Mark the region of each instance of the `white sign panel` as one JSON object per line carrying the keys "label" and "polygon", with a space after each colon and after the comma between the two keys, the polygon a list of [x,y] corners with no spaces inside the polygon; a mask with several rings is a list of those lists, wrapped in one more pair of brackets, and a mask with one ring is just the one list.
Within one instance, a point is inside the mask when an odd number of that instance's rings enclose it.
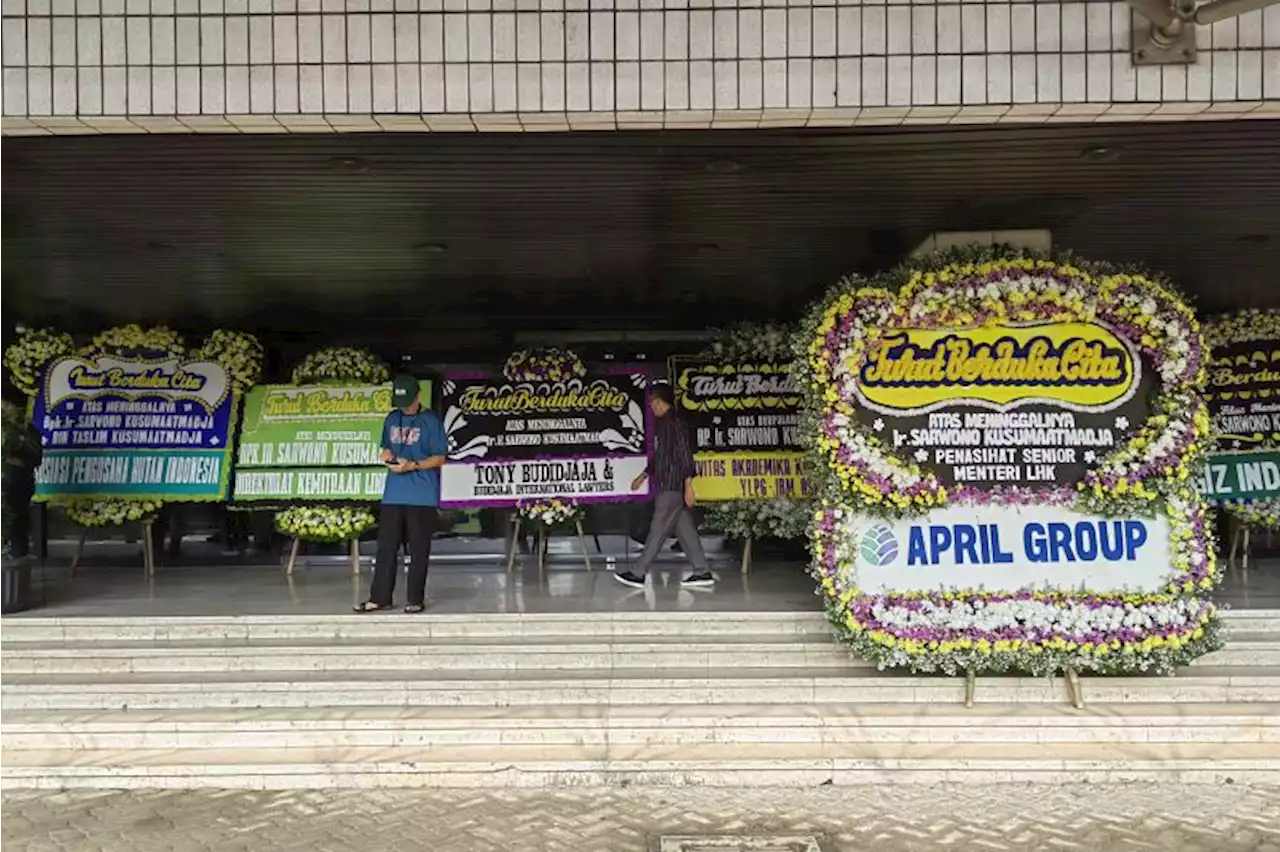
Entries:
{"label": "white sign panel", "polygon": [[1152,518],[1102,518],[1055,506],[954,506],[935,510],[922,517],[892,521],[860,516],[847,520],[855,549],[856,585],[866,593],[968,589],[1007,590],[1089,589],[1096,591],[1160,591],[1171,573],[1168,520],[1162,515]]}
{"label": "white sign panel", "polygon": [[630,483],[646,469],[647,457],[640,456],[498,461],[484,463],[448,462],[442,470],[441,506],[448,507],[510,506],[519,501],[557,497],[573,499],[581,503],[634,498],[644,493],[632,491]]}

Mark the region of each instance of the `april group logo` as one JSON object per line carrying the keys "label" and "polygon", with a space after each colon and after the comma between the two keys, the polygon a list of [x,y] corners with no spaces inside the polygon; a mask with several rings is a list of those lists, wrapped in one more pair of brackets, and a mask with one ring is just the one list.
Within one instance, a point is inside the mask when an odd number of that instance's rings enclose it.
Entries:
{"label": "april group logo", "polygon": [[885,524],[877,523],[865,528],[861,534],[859,541],[859,553],[865,562],[878,567],[883,567],[892,563],[899,556],[899,544],[891,529]]}

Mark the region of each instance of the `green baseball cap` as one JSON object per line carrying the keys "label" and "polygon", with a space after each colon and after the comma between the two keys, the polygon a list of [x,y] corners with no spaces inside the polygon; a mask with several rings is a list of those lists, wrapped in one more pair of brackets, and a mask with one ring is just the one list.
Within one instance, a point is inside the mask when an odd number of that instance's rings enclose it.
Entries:
{"label": "green baseball cap", "polygon": [[393,384],[392,400],[395,408],[404,408],[410,406],[420,392],[419,380],[413,376],[405,374],[401,374],[394,377]]}

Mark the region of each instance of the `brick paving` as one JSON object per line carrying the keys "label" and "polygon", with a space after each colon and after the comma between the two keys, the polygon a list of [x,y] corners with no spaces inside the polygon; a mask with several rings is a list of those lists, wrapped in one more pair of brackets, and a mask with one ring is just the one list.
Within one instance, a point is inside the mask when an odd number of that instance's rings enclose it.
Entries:
{"label": "brick paving", "polygon": [[1280,852],[1280,789],[1239,786],[1122,784],[1115,785],[963,787],[921,786],[733,790],[704,788],[621,789],[286,791],[5,792],[0,835],[5,848],[14,852],[238,852],[421,850],[428,852],[653,852],[663,836],[769,835],[816,835],[822,852],[1006,852],[1072,852]]}

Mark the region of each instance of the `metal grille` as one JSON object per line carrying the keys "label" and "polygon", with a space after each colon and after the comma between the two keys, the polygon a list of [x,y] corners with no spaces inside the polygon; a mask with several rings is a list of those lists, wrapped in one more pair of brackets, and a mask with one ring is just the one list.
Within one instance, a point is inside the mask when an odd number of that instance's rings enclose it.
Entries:
{"label": "metal grille", "polygon": [[[94,128],[94,117],[195,117],[310,116],[310,123],[359,128],[374,116],[444,116],[461,129],[488,115],[497,123],[532,124],[543,114],[557,127],[579,112],[661,124],[673,113],[694,121],[748,124],[842,122],[867,110],[884,123],[1059,115],[1077,120],[1097,117],[1187,114],[1213,108],[1239,112],[1280,96],[1280,6],[1199,28],[1200,60],[1192,66],[1134,67],[1129,54],[1132,15],[1125,2],[825,2],[821,0],[331,0],[3,0],[3,114],[7,117],[78,117]],[[254,126],[248,118],[229,125]]]}

